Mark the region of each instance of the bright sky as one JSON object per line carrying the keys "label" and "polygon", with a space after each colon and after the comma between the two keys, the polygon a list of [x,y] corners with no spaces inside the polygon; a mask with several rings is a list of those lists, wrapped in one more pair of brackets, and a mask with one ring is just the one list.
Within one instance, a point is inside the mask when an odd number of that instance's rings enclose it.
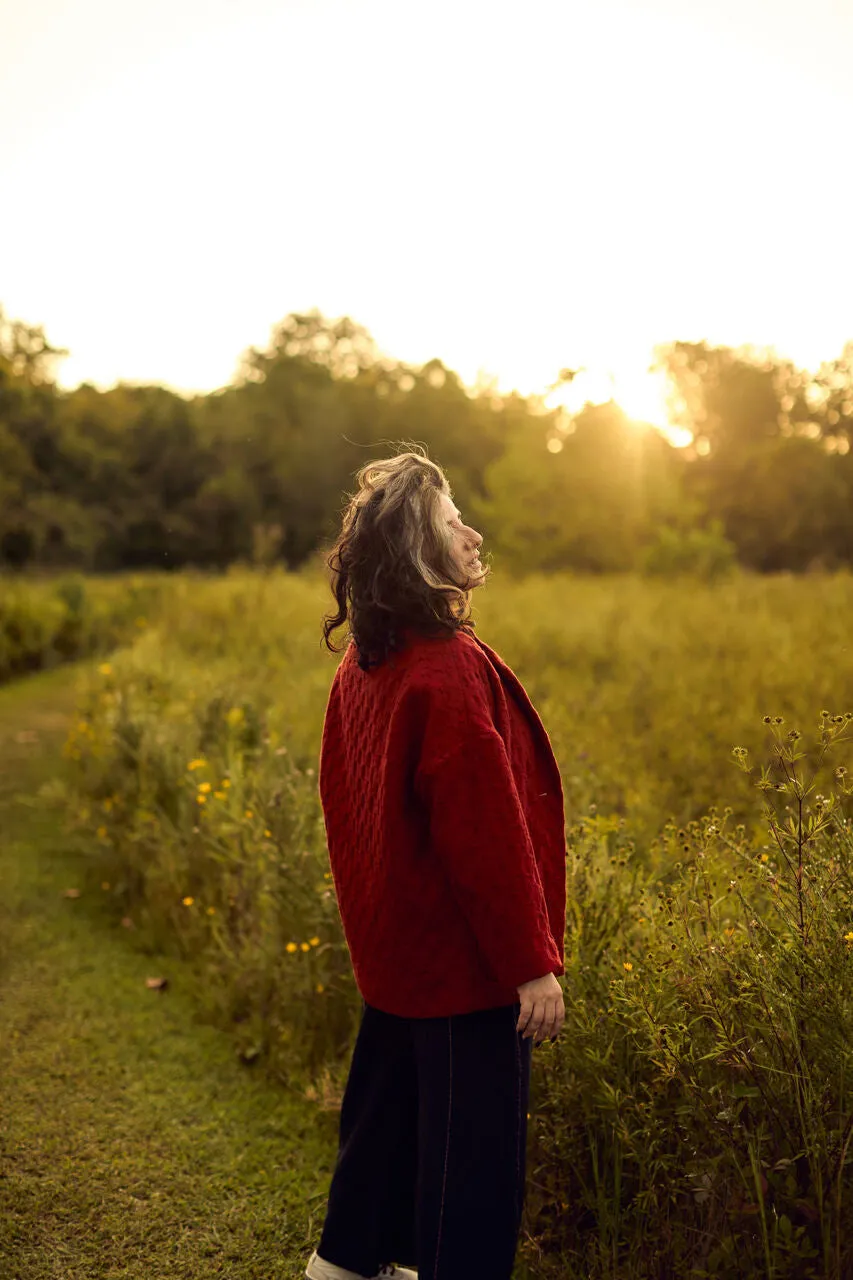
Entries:
{"label": "bright sky", "polygon": [[588,367],[575,394],[605,399],[610,384],[630,413],[662,421],[654,384],[645,374],[654,342],[678,340],[770,346],[807,369],[838,355],[853,333],[849,158],[853,124],[853,0],[243,0],[0,0],[0,181],[0,302],[8,316],[43,325],[52,343],[70,348],[60,382],[153,381],[187,392],[228,383],[246,346],[266,346],[272,326],[289,312],[318,307],[331,318],[346,314],[369,329],[384,352],[414,364],[438,356],[468,382],[490,374],[502,391],[542,392],[563,365]]}

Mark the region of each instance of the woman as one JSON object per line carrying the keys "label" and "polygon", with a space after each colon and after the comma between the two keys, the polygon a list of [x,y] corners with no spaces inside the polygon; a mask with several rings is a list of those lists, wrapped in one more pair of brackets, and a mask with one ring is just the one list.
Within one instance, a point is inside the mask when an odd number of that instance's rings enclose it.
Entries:
{"label": "woman", "polygon": [[566,848],[561,778],[547,735],[519,680],[491,648],[476,638],[469,614],[471,591],[488,577],[477,553],[483,538],[464,523],[441,468],[414,450],[364,466],[328,561],[338,612],[323,622],[326,646],[331,632],[348,620],[351,638],[332,681],[322,734],[319,787],[338,906],[363,1009],[340,1117],[340,1143],[321,1240],[306,1269],[308,1280],[361,1280],[380,1276],[411,1280],[511,1280],[523,1205],[531,1044],[559,1034],[565,1015],[562,991]]}

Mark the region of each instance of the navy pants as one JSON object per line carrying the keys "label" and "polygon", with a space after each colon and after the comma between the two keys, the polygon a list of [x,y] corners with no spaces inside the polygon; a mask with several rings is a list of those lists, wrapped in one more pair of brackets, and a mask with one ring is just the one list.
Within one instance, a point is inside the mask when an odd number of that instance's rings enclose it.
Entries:
{"label": "navy pants", "polygon": [[384,1013],[363,1002],[363,1011],[341,1109],[339,1149],[318,1253],[324,1260],[371,1278],[387,1263],[418,1268],[419,1280],[511,1280],[524,1201],[526,1145],[532,1043],[516,1030],[521,1003],[446,1017],[408,1018]]}

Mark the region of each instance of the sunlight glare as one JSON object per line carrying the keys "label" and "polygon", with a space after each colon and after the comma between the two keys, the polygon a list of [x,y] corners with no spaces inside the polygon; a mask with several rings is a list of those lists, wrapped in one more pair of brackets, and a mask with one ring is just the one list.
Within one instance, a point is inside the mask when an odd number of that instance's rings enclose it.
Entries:
{"label": "sunlight glare", "polygon": [[647,367],[626,363],[619,371],[589,367],[581,370],[570,384],[556,388],[545,397],[545,403],[549,409],[564,407],[570,415],[578,413],[585,403],[604,403],[612,399],[621,407],[632,422],[651,425],[661,431],[674,447],[683,448],[693,440],[692,433],[670,424],[667,403],[667,379],[661,371],[650,372]]}

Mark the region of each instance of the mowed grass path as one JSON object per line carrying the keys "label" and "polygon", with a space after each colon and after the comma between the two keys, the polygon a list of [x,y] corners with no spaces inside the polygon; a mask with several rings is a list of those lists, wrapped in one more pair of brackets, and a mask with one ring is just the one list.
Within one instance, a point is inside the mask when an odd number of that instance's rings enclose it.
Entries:
{"label": "mowed grass path", "polygon": [[[311,1107],[296,1089],[269,1081],[238,1061],[228,1035],[197,1022],[176,961],[145,955],[129,938],[107,906],[88,895],[65,899],[62,891],[77,884],[77,861],[62,836],[62,813],[38,790],[62,772],[61,746],[74,700],[75,669],[66,667],[0,689],[0,1280],[193,1280],[214,1277],[296,1280],[319,1239],[337,1143],[338,1112]],[[165,992],[147,990],[144,979],[164,973],[170,980]]]}

